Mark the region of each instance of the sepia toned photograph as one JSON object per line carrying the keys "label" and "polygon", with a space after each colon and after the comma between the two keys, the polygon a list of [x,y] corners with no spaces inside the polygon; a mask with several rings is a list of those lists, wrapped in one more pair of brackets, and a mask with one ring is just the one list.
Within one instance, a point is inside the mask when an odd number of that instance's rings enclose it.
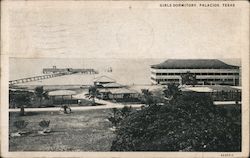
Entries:
{"label": "sepia toned photograph", "polygon": [[239,2],[229,1],[123,1],[116,2],[112,1],[17,1],[8,2],[4,1],[2,5],[3,14],[1,24],[2,28],[1,73],[1,127],[1,148],[4,154],[2,157],[17,157],[23,153],[22,157],[66,157],[76,156],[83,157],[121,157],[125,156],[140,157],[174,157],[181,153],[189,157],[247,157],[249,145],[249,36],[249,9],[249,3],[244,1]]}

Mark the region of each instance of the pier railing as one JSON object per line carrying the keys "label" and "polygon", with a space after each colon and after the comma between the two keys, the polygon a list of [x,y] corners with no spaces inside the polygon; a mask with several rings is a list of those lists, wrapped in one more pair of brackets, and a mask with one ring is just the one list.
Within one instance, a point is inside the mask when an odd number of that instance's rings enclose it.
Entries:
{"label": "pier railing", "polygon": [[11,85],[30,82],[41,80],[47,79],[55,77],[57,77],[65,75],[69,75],[77,73],[88,74],[97,74],[98,72],[96,70],[92,69],[43,69],[43,73],[46,75],[42,75],[31,77],[25,78],[14,80],[9,81],[9,85]]}
{"label": "pier railing", "polygon": [[36,81],[41,80],[47,79],[60,76],[67,75],[64,73],[52,73],[54,74],[50,74],[37,76],[25,78],[14,80],[9,81],[9,85],[11,85],[23,83]]}

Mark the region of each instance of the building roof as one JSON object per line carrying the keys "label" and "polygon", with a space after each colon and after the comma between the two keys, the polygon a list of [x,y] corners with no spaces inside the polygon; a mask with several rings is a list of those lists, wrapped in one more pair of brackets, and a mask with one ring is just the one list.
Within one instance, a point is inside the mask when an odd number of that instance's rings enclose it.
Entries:
{"label": "building roof", "polygon": [[110,91],[110,89],[99,89],[98,92],[101,93],[109,93]]}
{"label": "building roof", "polygon": [[232,87],[234,86],[220,85],[209,85],[208,87],[214,90],[215,91],[241,91],[241,89],[240,88]]}
{"label": "building roof", "polygon": [[220,92],[225,91],[223,92],[234,91],[242,91],[238,88],[237,88],[230,86],[214,85],[207,85],[209,86],[204,86],[188,87],[184,87],[183,86],[182,91],[187,91],[202,92]]}
{"label": "building roof", "polygon": [[67,90],[55,90],[57,91],[52,91],[47,94],[50,96],[67,96],[74,95],[77,93],[75,91]]}
{"label": "building roof", "polygon": [[142,89],[146,89],[150,91],[153,91],[162,90],[164,86],[162,85],[134,85],[129,87],[139,92],[143,91],[142,90]]}
{"label": "building roof", "polygon": [[118,83],[116,83],[112,82],[114,83],[109,83],[101,85],[105,88],[118,88],[125,87],[125,86]]}
{"label": "building roof", "polygon": [[237,66],[229,65],[217,59],[169,59],[164,62],[159,64],[153,65],[151,65],[151,68],[166,69],[238,69],[239,67]]}
{"label": "building roof", "polygon": [[95,77],[94,82],[99,82],[112,83],[117,82],[115,80],[107,76],[101,76],[96,78]]}
{"label": "building roof", "polygon": [[213,89],[212,89],[208,87],[186,87],[181,90],[183,91],[189,91],[200,92],[204,92],[202,93],[207,92],[213,92]]}
{"label": "building roof", "polygon": [[135,94],[139,92],[136,91],[131,89],[123,88],[118,88],[116,89],[112,89],[108,90],[111,92],[109,93],[116,94]]}

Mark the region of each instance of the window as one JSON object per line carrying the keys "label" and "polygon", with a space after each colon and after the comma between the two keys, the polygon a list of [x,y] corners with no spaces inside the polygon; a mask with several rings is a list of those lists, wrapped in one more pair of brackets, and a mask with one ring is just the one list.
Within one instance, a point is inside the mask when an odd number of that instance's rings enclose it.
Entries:
{"label": "window", "polygon": [[225,79],[225,81],[233,81],[233,79]]}

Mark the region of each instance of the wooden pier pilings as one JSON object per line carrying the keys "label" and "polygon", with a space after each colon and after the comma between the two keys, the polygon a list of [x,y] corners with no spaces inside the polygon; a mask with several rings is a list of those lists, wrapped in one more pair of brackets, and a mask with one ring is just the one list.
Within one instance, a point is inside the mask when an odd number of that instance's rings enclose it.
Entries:
{"label": "wooden pier pilings", "polygon": [[58,69],[55,67],[51,68],[47,68],[43,69],[43,71],[44,75],[37,76],[25,78],[14,80],[9,81],[9,85],[12,85],[17,84],[30,82],[35,81],[47,79],[51,78],[65,75],[69,75],[77,73],[86,74],[98,74],[98,72],[96,70],[92,69],[74,69],[70,68]]}
{"label": "wooden pier pilings", "polygon": [[9,81],[9,85],[24,83],[29,82],[41,80],[47,79],[60,76],[67,75],[64,73],[53,73],[55,74],[51,74],[45,75],[37,76],[25,78],[14,80]]}

